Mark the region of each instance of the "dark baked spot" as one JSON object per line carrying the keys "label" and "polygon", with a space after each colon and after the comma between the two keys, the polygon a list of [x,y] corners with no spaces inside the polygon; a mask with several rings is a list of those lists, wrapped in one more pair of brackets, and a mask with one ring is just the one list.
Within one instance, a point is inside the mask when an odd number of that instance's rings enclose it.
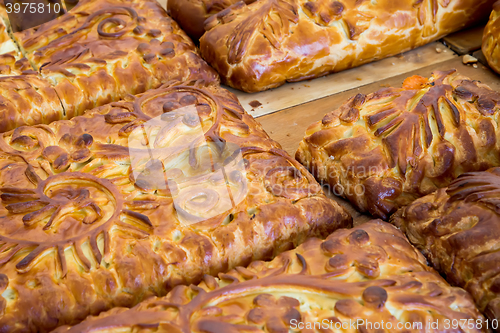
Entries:
{"label": "dark baked spot", "polygon": [[334,308],[335,310],[336,311],[344,316],[352,318],[358,315],[357,311],[356,311],[359,305],[355,300],[351,299],[342,299],[338,301],[337,301]]}
{"label": "dark baked spot", "polygon": [[476,103],[480,112],[484,115],[491,115],[494,113],[496,104],[494,101],[488,98],[483,97],[479,97]]}
{"label": "dark baked spot", "polygon": [[349,265],[349,261],[347,255],[343,254],[338,254],[333,257],[329,259],[327,265],[326,270],[329,271],[336,270],[347,269]]}
{"label": "dark baked spot", "polygon": [[0,292],[3,292],[7,287],[9,283],[9,279],[7,275],[0,273]]}
{"label": "dark baked spot", "polygon": [[351,233],[348,238],[350,243],[353,244],[361,245],[366,243],[370,240],[369,236],[367,232],[361,229],[358,229]]}
{"label": "dark baked spot", "polygon": [[165,57],[173,57],[175,56],[175,52],[174,49],[170,48],[165,48],[161,50],[160,51],[160,55],[164,56]]}
{"label": "dark baked spot", "polygon": [[306,2],[303,6],[313,14],[316,14],[318,10],[318,7],[316,3],[314,2]]}
{"label": "dark baked spot", "polygon": [[254,108],[260,107],[263,104],[256,100],[252,100],[254,101],[249,102],[249,105]]}
{"label": "dark baked spot", "polygon": [[150,45],[147,43],[142,43],[138,45],[137,50],[140,54],[144,56],[146,54],[150,51]]}
{"label": "dark baked spot", "polygon": [[144,34],[145,30],[145,28],[141,26],[137,26],[133,29],[133,33],[137,35],[141,35]]}
{"label": "dark baked spot", "polygon": [[258,306],[265,307],[271,307],[276,305],[276,303],[275,299],[272,295],[268,294],[260,294],[254,298],[253,303]]}
{"label": "dark baked spot", "polygon": [[295,320],[295,322],[300,322],[302,318],[301,314],[297,309],[293,308],[289,309],[284,313],[282,317],[286,324],[288,324],[293,320]]}
{"label": "dark baked spot", "polygon": [[184,95],[179,101],[179,103],[183,106],[191,105],[196,103],[197,101],[197,100],[196,96],[192,95]]}
{"label": "dark baked spot", "polygon": [[358,272],[363,275],[370,278],[375,278],[379,276],[380,274],[379,264],[375,261],[367,259],[361,259],[355,261],[355,265]]}
{"label": "dark baked spot", "polygon": [[171,101],[170,101],[163,103],[163,112],[169,112],[175,110],[179,108],[179,104]]}
{"label": "dark baked spot", "polygon": [[387,301],[388,295],[386,290],[380,287],[376,286],[373,286],[366,288],[362,295],[364,301],[367,306],[379,309],[383,307],[384,306],[386,301]]}
{"label": "dark baked spot", "polygon": [[251,322],[257,324],[262,324],[264,323],[267,316],[265,311],[263,309],[259,308],[255,308],[250,310],[247,316],[247,319]]}
{"label": "dark baked spot", "polygon": [[157,59],[157,58],[156,54],[152,53],[145,54],[143,58],[148,64],[153,62],[153,61]]}
{"label": "dark baked spot", "polygon": [[329,6],[332,13],[332,14],[337,16],[342,14],[344,7],[342,3],[338,1],[332,1]]}
{"label": "dark baked spot", "polygon": [[148,33],[149,36],[153,37],[157,37],[161,35],[161,31],[158,29],[151,29]]}
{"label": "dark baked spot", "polygon": [[462,86],[457,86],[459,87],[455,88],[454,92],[456,96],[467,101],[473,101],[473,99],[475,96],[473,93],[466,88]]}

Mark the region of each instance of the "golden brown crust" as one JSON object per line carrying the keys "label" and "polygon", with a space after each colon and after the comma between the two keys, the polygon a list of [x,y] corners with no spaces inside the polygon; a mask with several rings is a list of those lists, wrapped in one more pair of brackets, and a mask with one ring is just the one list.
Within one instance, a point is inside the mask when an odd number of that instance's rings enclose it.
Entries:
{"label": "golden brown crust", "polygon": [[395,2],[391,0],[368,1],[344,0],[339,1],[319,0],[265,0],[256,2],[248,6],[236,6],[211,17],[205,24],[207,31],[199,41],[202,55],[219,73],[226,84],[246,92],[256,92],[279,86],[283,83],[309,79],[336,72],[418,47],[486,17],[494,0],[448,0],[444,1],[430,0],[419,1],[407,0]]}
{"label": "golden brown crust", "polygon": [[[301,243],[309,236],[326,236],[337,228],[350,226],[352,218],[341,207],[327,198],[308,171],[282,150],[242,108],[231,93],[215,85],[206,87],[197,84],[167,86],[86,112],[84,116],[33,127],[20,127],[3,135],[0,141],[1,196],[0,213],[0,260],[2,277],[0,305],[0,329],[8,331],[45,331],[63,324],[74,324],[88,316],[115,306],[132,306],[150,295],[163,295],[177,284],[199,283],[204,274],[216,274],[257,259],[270,258]],[[173,110],[194,104],[207,142],[240,146],[246,173],[227,171],[227,176],[219,177],[220,171],[200,175],[196,170],[207,162],[203,157],[204,147],[178,151],[177,138],[186,147],[184,134],[194,118],[178,118]],[[162,157],[163,177],[169,179],[168,188],[162,188],[143,172],[136,174],[143,164],[131,164],[152,152],[142,146],[147,142],[158,152],[171,152]],[[211,198],[220,198],[213,205],[228,202],[216,193],[220,188],[230,191],[233,205],[217,215],[208,216],[190,208],[198,203],[193,199],[182,199],[192,190]],[[140,135],[140,146],[129,144],[151,120],[161,116],[162,121],[174,117],[183,130],[161,131],[147,141]],[[193,213],[208,219],[195,224],[184,223]],[[183,185],[170,185],[171,178]],[[212,209],[205,204],[202,211]]]}
{"label": "golden brown crust", "polygon": [[88,109],[121,99],[128,94],[138,94],[172,80],[186,81],[193,80],[203,80],[207,82],[218,82],[218,77],[214,70],[199,57],[192,42],[155,0],[111,0],[89,1],[82,1],[68,13],[39,27],[13,34],[21,47],[36,70],[40,71],[43,77],[53,84],[67,112],[68,119]]}
{"label": "golden brown crust", "polygon": [[35,74],[30,75],[10,76],[0,76],[0,132],[5,132],[18,127],[26,125],[46,124],[58,120],[65,119],[65,114],[55,89],[46,81]]}
{"label": "golden brown crust", "polygon": [[[168,13],[193,40],[197,41],[205,33],[204,22],[210,17],[220,12],[241,0],[169,0],[167,4]],[[244,2],[248,5],[256,0],[245,0]]]}
{"label": "golden brown crust", "polygon": [[500,168],[492,168],[487,171],[464,174],[445,188],[417,200],[393,215],[392,222],[406,232],[409,240],[423,252],[435,268],[445,275],[450,283],[464,288],[471,293],[479,309],[485,313],[490,319],[500,320],[500,259],[499,255],[500,235]]}
{"label": "golden brown crust", "polygon": [[[98,317],[90,318],[73,328],[62,327],[56,332],[132,332],[141,327],[141,332],[225,333],[234,332],[286,332],[298,322],[308,323],[341,322],[347,323],[361,319],[373,323],[386,323],[383,329],[377,331],[366,324],[350,330],[330,329],[300,330],[304,332],[433,332],[443,331],[444,325],[434,330],[427,326],[432,322],[459,319],[475,321],[473,326],[466,328],[461,332],[478,332],[483,317],[475,307],[470,296],[462,289],[451,287],[433,270],[426,266],[425,260],[419,252],[411,246],[400,232],[390,225],[379,220],[370,222],[353,229],[337,230],[324,241],[313,237],[294,250],[285,252],[270,262],[255,261],[246,268],[239,267],[225,274],[220,274],[218,279],[206,276],[200,286],[179,286],[164,298],[145,301],[133,309],[114,309]],[[397,323],[422,323],[422,329],[397,329]],[[387,323],[393,326],[389,330]]]}
{"label": "golden brown crust", "polygon": [[500,65],[499,61],[500,57],[500,49],[498,39],[500,36],[500,3],[496,2],[494,6],[492,11],[488,22],[484,30],[483,34],[482,47],[482,51],[490,67],[498,73],[500,73]]}
{"label": "golden brown crust", "polygon": [[367,96],[359,94],[334,111],[327,114],[322,120],[310,126],[296,154],[296,159],[306,166],[319,180],[329,185],[333,192],[347,198],[359,209],[385,219],[398,208],[447,185],[463,172],[486,170],[487,168],[500,165],[500,143],[496,141],[499,134],[498,123],[500,94],[477,82],[460,75],[453,70],[446,72],[435,72],[429,80],[419,77],[412,77],[406,80],[404,88],[384,88]]}

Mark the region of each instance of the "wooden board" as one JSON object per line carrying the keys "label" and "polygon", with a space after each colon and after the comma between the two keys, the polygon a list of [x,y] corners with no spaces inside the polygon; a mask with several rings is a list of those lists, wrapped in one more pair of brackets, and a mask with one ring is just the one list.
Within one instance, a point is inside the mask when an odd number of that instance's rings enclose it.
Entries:
{"label": "wooden board", "polygon": [[476,59],[477,58],[480,63],[487,67],[489,67],[486,59],[484,55],[481,50],[479,50],[475,52],[474,51],[473,55]]}
{"label": "wooden board", "polygon": [[476,27],[460,31],[449,35],[443,38],[444,43],[460,55],[468,54],[481,48],[482,38],[484,26]]}
{"label": "wooden board", "polygon": [[[281,144],[284,149],[293,156],[301,141],[308,126],[317,121],[321,120],[325,114],[337,108],[349,98],[358,93],[362,93],[367,94],[375,91],[384,86],[400,86],[405,78],[412,75],[430,76],[433,71],[440,70],[456,69],[463,74],[487,84],[493,89],[500,91],[500,77],[481,64],[478,64],[478,68],[463,64],[460,56],[456,58],[437,64],[432,65],[370,84],[296,106],[287,109],[276,113],[260,117],[258,120],[270,136]],[[325,193],[347,209],[353,217],[356,225],[363,223],[371,219],[371,217],[358,212],[346,201],[326,191]]]}
{"label": "wooden board", "polygon": [[[312,80],[294,83],[288,83],[278,88],[262,92],[251,94],[229,88],[239,99],[245,110],[253,116],[258,117],[285,109],[294,106],[315,100],[354,88],[364,86],[377,81],[385,79],[455,58],[455,54],[441,43],[435,42],[402,54],[355,68]],[[256,108],[250,104],[262,104]],[[439,54],[436,49],[441,50]]]}
{"label": "wooden board", "polygon": [[167,0],[157,0],[158,2],[159,3],[166,9]]}

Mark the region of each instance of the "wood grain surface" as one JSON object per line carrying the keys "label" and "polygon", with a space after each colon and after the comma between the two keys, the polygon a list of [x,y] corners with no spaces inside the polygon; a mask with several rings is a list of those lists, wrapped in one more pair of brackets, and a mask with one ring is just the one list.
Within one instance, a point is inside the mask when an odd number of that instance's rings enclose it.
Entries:
{"label": "wood grain surface", "polygon": [[480,49],[481,47],[483,31],[484,31],[484,26],[480,26],[463,30],[449,35],[443,38],[444,43],[448,46],[454,51],[461,55],[467,54]]}

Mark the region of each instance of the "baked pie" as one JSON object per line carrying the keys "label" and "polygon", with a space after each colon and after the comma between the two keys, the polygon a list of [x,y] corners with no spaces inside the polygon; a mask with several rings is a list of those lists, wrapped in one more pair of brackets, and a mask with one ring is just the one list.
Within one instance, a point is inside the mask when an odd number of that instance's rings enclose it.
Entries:
{"label": "baked pie", "polygon": [[412,243],[423,252],[433,266],[444,275],[450,283],[465,288],[473,297],[479,309],[493,322],[500,320],[500,261],[499,257],[500,237],[500,168],[492,168],[487,171],[466,173],[462,175],[446,188],[440,189],[434,193],[419,199],[399,211],[391,217],[391,221],[405,232]]}
{"label": "baked pie", "polygon": [[205,86],[200,83],[172,84],[96,108],[72,119],[53,122],[49,125],[23,126],[0,136],[0,331],[46,331],[64,324],[75,324],[88,316],[116,306],[129,307],[152,295],[164,295],[176,285],[198,283],[205,274],[215,274],[261,259],[267,259],[296,246],[310,236],[325,237],[338,228],[351,226],[352,219],[346,211],[325,195],[312,176],[265,133],[259,124],[245,112],[231,93],[215,85]]}
{"label": "baked pie", "polygon": [[[357,66],[409,50],[438,39],[445,35],[486,18],[492,7],[494,0],[403,0],[397,1],[387,0],[369,1],[347,0],[334,1],[328,0],[259,0],[247,6],[241,2],[209,18],[205,23],[206,32],[200,40],[201,55],[220,73],[222,81],[235,88],[248,92],[256,92],[276,87],[288,82],[310,79]],[[202,0],[183,0],[196,3]]]}
{"label": "baked pie", "polygon": [[[15,59],[9,58],[10,64],[25,65],[13,75],[22,74],[30,64],[33,68],[29,73],[38,72],[40,80],[44,80],[54,88],[62,105],[53,112],[59,114],[59,108],[63,108],[64,120],[81,114],[86,110],[111,102],[120,100],[129,94],[135,95],[173,80],[181,81],[202,80],[208,83],[218,81],[218,76],[210,66],[200,58],[193,43],[155,0],[84,0],[69,12],[40,26],[11,34],[28,60],[16,63]],[[7,130],[26,124],[32,125],[37,124],[24,122],[12,123],[11,119],[5,120],[9,125]],[[0,72],[3,67],[0,55]],[[18,115],[16,119],[22,119],[22,115]],[[4,118],[0,118],[0,123],[4,122]]]}
{"label": "baked pie", "polygon": [[497,122],[500,94],[481,83],[460,75],[455,70],[434,72],[429,79],[417,76],[406,79],[402,88],[383,88],[369,95],[358,94],[333,111],[325,115],[322,120],[309,126],[296,154],[296,159],[306,166],[320,181],[328,185],[335,194],[345,197],[359,210],[386,219],[398,208],[447,185],[458,176],[464,172],[485,170],[494,166],[500,166],[500,153],[497,142],[498,132]]}
{"label": "baked pie", "polygon": [[207,275],[199,286],[177,286],[167,297],[147,300],[132,309],[116,308],[97,317],[90,317],[75,327],[60,327],[56,333],[117,332],[190,332],[194,333],[247,332],[416,332],[487,332],[483,317],[475,307],[471,298],[463,289],[449,286],[433,269],[428,267],[422,255],[410,245],[402,233],[389,224],[379,220],[367,223],[353,229],[337,230],[324,241],[313,237],[294,250],[285,252],[270,262],[254,261],[247,268],[239,267],[216,278]]}

